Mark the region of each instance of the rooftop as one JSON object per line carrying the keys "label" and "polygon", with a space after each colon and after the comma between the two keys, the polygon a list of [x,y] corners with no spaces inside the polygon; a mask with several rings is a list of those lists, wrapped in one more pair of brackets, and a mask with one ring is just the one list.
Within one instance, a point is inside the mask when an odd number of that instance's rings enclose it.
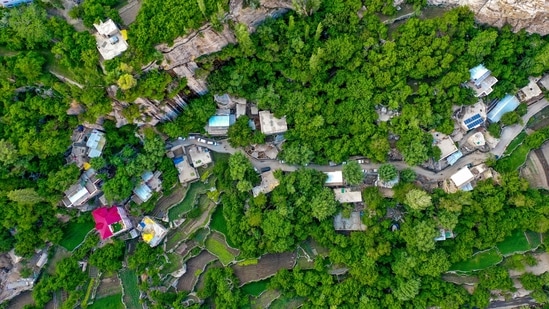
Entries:
{"label": "rooftop", "polygon": [[451,137],[441,133],[437,132],[433,132],[432,135],[434,140],[434,144],[441,150],[441,155],[440,160],[442,160],[446,158],[455,152],[459,150],[458,149],[455,144]]}
{"label": "rooftop", "polygon": [[456,187],[460,187],[468,183],[474,179],[474,176],[469,169],[470,168],[465,167],[460,170],[450,177],[452,181],[455,185]]}
{"label": "rooftop", "polygon": [[492,76],[490,71],[485,67],[481,64],[469,70],[470,72],[470,82],[468,83],[469,87],[475,91],[477,97],[481,97],[485,96],[489,94],[493,91],[492,86],[497,83],[498,80],[493,76]]}
{"label": "rooftop", "polygon": [[167,234],[167,229],[151,218],[147,216],[145,216],[138,225],[137,228],[141,233],[143,241],[153,247],[157,246]]}
{"label": "rooftop", "polygon": [[213,127],[229,127],[230,125],[230,115],[217,115],[210,117],[210,118],[208,122],[208,126]]}
{"label": "rooftop", "polygon": [[343,203],[357,203],[362,202],[362,195],[360,191],[351,191],[351,189],[347,188],[336,188],[338,189],[333,189],[335,196],[335,198],[338,202]]}
{"label": "rooftop", "polygon": [[483,65],[481,64],[469,70],[470,74],[470,80],[474,82],[479,84],[491,74],[491,72]]}
{"label": "rooftop", "polygon": [[285,118],[277,118],[269,111],[260,111],[259,114],[261,130],[262,133],[268,135],[283,133],[288,130],[287,123]]}
{"label": "rooftop", "polygon": [[102,240],[107,239],[117,234],[119,234],[131,228],[131,224],[127,218],[126,214],[123,208],[114,206],[109,208],[105,207],[101,207],[96,209],[92,211],[92,216],[95,222],[95,228],[99,233]]}
{"label": "rooftop", "polygon": [[544,95],[537,83],[539,79],[533,77],[529,77],[529,84],[519,90],[517,94],[518,97],[521,102],[525,102],[527,103],[539,98]]}
{"label": "rooftop", "polygon": [[459,150],[447,157],[447,162],[449,165],[453,165],[454,164],[462,157],[463,157],[463,153]]}
{"label": "rooftop", "polygon": [[89,136],[88,141],[87,139],[86,146],[89,148],[88,153],[89,158],[93,158],[101,156],[101,154],[106,142],[105,134],[104,133],[94,129]]}
{"label": "rooftop", "polygon": [[333,186],[342,185],[343,183],[343,178],[342,171],[335,171],[333,172],[324,172],[328,177],[325,182],[325,185],[329,186]]}
{"label": "rooftop", "polygon": [[119,30],[115,23],[110,19],[108,19],[108,20],[104,22],[100,22],[99,24],[94,24],[94,26],[99,34],[105,36],[110,36],[115,34],[120,31]]}
{"label": "rooftop", "polygon": [[365,231],[367,226],[363,224],[361,220],[361,212],[355,212],[351,212],[350,218],[343,218],[342,213],[338,213],[334,218],[334,229],[342,231]]}
{"label": "rooftop", "polygon": [[514,96],[507,94],[503,99],[499,101],[495,107],[488,113],[487,117],[492,123],[499,122],[501,118],[505,113],[513,111],[518,107],[520,103],[516,96]]}
{"label": "rooftop", "polygon": [[195,145],[191,145],[187,150],[188,155],[190,158],[194,167],[197,168],[201,166],[206,165],[212,162],[212,159],[209,151],[207,148],[201,147]]}
{"label": "rooftop", "polygon": [[143,183],[139,185],[133,190],[133,192],[139,199],[142,203],[147,201],[151,198],[153,193],[152,192],[151,188],[150,188],[145,184]]}
{"label": "rooftop", "polygon": [[[195,168],[190,165],[187,157],[185,154],[181,154],[172,158],[172,160],[180,175],[178,176],[180,183],[186,183],[198,179],[199,177],[198,173]],[[184,149],[181,145],[177,147],[178,148]],[[177,152],[177,150],[173,152]]]}
{"label": "rooftop", "polygon": [[265,194],[270,192],[274,190],[279,184],[279,180],[274,176],[274,172],[271,170],[261,174],[261,183],[260,185],[253,188],[252,190],[254,197],[258,196],[261,192]]}
{"label": "rooftop", "polygon": [[473,105],[465,106],[464,109],[464,113],[462,117],[462,121],[460,124],[463,130],[466,131],[476,128],[482,125],[486,118],[486,106],[481,100]]}
{"label": "rooftop", "polygon": [[467,143],[472,146],[476,147],[480,147],[485,145],[486,143],[484,136],[482,133],[483,132],[476,132],[476,133],[472,135],[467,139]]}
{"label": "rooftop", "polygon": [[97,43],[97,47],[103,59],[108,60],[112,59],[116,57],[128,49],[128,45],[126,41],[118,28],[110,18],[106,22],[98,24],[93,24],[97,31],[95,35]]}

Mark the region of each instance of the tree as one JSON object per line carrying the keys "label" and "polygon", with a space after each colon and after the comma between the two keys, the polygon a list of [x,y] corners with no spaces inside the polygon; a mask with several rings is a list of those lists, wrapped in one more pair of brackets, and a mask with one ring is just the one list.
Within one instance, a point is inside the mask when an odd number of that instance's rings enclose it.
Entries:
{"label": "tree", "polygon": [[395,166],[391,164],[383,164],[378,168],[379,178],[383,181],[389,181],[393,180],[398,176],[398,172]]}
{"label": "tree", "polygon": [[248,170],[252,168],[251,164],[247,157],[241,152],[234,153],[229,159],[229,163],[230,173],[232,180],[241,180],[245,179],[245,176]]}
{"label": "tree", "polygon": [[434,222],[430,221],[423,221],[413,220],[415,221],[410,221],[403,225],[402,232],[402,237],[405,241],[408,247],[411,248],[426,252],[433,250],[435,247],[435,238],[439,232],[435,228]]}
{"label": "tree", "polygon": [[27,188],[23,189],[13,190],[7,193],[8,198],[13,201],[23,205],[33,205],[42,202],[44,199],[32,188]]}
{"label": "tree", "polygon": [[358,162],[353,160],[344,165],[342,170],[343,176],[346,182],[351,185],[357,185],[361,183],[364,177],[364,174],[360,165]]}
{"label": "tree", "polygon": [[316,12],[319,8],[322,2],[322,0],[292,0],[292,4],[294,9],[298,14],[306,16],[310,16]]}
{"label": "tree", "polygon": [[25,78],[27,82],[35,82],[42,73],[42,67],[46,60],[39,54],[35,52],[29,52],[18,56],[15,65],[15,73],[19,76]]}
{"label": "tree", "polygon": [[249,118],[246,116],[240,116],[233,125],[230,126],[228,132],[229,142],[232,147],[244,147],[255,143],[258,144],[264,143],[265,137],[261,132],[255,132],[250,128],[249,123]]}
{"label": "tree", "polygon": [[323,188],[319,194],[314,197],[311,201],[312,213],[313,217],[317,218],[318,220],[322,221],[333,215],[337,209],[337,203],[335,200],[333,191],[327,188]]}
{"label": "tree", "polygon": [[423,210],[431,206],[432,206],[432,202],[431,197],[428,193],[422,190],[418,189],[411,189],[406,195],[406,204],[411,208],[415,210]]}
{"label": "tree", "polygon": [[514,111],[506,113],[501,117],[501,123],[506,126],[512,125],[515,124],[522,123],[522,119],[518,113]]}
{"label": "tree", "polygon": [[416,175],[415,171],[410,168],[406,168],[400,172],[400,180],[405,183],[411,183],[415,181],[417,175]]}
{"label": "tree", "polygon": [[23,41],[28,49],[36,49],[50,41],[51,37],[51,33],[47,24],[47,14],[44,8],[41,7],[36,4],[32,4],[28,6],[22,6],[15,8],[9,12],[8,24],[12,31],[14,32],[15,36]]}
{"label": "tree", "polygon": [[90,255],[89,262],[90,264],[95,266],[103,271],[112,272],[119,270],[122,266],[122,260],[124,255],[124,251],[125,247],[124,242],[120,241],[114,241],[113,243],[109,244],[97,249]]}
{"label": "tree", "polygon": [[17,161],[19,157],[18,152],[15,146],[10,142],[3,139],[0,139],[0,161],[3,165],[7,166],[11,165]]}
{"label": "tree", "polygon": [[117,81],[118,86],[123,90],[127,90],[134,87],[137,83],[137,82],[133,76],[133,75],[127,73],[122,75],[121,75],[119,79]]}
{"label": "tree", "polygon": [[418,279],[410,279],[408,280],[399,280],[396,287],[393,291],[394,294],[399,300],[404,301],[410,300],[414,298],[419,292],[420,285],[421,281]]}
{"label": "tree", "polygon": [[285,142],[283,145],[283,150],[281,155],[282,159],[291,164],[305,165],[311,162],[314,156],[314,152],[306,145],[301,144],[297,143],[293,143]]}

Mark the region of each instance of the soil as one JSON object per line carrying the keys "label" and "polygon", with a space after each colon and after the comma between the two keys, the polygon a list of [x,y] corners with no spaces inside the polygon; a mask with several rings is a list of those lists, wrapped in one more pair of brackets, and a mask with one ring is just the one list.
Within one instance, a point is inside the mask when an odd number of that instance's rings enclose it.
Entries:
{"label": "soil", "polygon": [[102,278],[99,286],[97,290],[96,298],[101,298],[107,296],[116,294],[121,293],[122,289],[120,281],[117,276],[111,276],[113,277]]}
{"label": "soil", "polygon": [[207,265],[211,262],[218,259],[213,255],[204,249],[199,255],[187,261],[186,265],[187,265],[186,273],[182,276],[180,278],[178,282],[177,289],[179,291],[192,291],[197,281],[195,274],[197,270],[204,270]]}
{"label": "soil", "polygon": [[173,193],[167,196],[163,196],[157,203],[155,208],[152,214],[154,217],[161,218],[168,214],[168,209],[179,203],[183,200],[186,194],[187,190],[186,188],[181,187],[181,185],[177,185],[177,186],[173,191]]}
{"label": "soil", "polygon": [[274,275],[281,269],[290,269],[294,267],[296,260],[296,252],[284,252],[286,253],[274,254],[266,254],[260,258],[257,264],[244,266],[234,265],[232,267],[236,276],[239,278],[241,285],[254,281],[258,281]]}
{"label": "soil", "polygon": [[549,189],[549,167],[548,163],[549,153],[549,143],[545,143],[540,149],[530,152],[527,159],[525,165],[521,169],[521,176],[528,180],[533,187]]}
{"label": "soil", "polygon": [[540,275],[547,271],[549,268],[549,253],[540,253],[538,254],[534,254],[534,256],[537,260],[538,264],[534,266],[526,266],[524,271],[510,270],[509,273],[511,277],[517,277],[526,272],[532,273],[535,275]]}

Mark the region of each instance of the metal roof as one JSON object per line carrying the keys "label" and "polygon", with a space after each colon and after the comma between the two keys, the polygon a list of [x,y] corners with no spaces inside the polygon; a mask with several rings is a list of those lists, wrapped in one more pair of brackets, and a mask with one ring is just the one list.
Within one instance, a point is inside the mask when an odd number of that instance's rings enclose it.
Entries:
{"label": "metal roof", "polygon": [[514,96],[507,94],[503,99],[499,101],[495,107],[488,113],[487,118],[492,122],[498,122],[505,113],[513,111],[518,107],[520,103],[518,99]]}
{"label": "metal roof", "polygon": [[230,126],[230,116],[228,115],[215,115],[217,116],[213,116],[209,119],[208,124],[211,127],[226,127]]}

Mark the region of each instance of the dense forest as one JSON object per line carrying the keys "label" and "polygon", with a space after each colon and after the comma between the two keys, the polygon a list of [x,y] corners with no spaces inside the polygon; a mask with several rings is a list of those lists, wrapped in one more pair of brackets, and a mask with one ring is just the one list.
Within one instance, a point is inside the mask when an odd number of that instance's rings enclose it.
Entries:
{"label": "dense forest", "polygon": [[[489,98],[500,98],[526,84],[528,76],[541,74],[547,69],[549,44],[538,35],[528,35],[524,32],[512,33],[509,27],[498,30],[476,25],[471,12],[465,8],[457,8],[436,19],[412,18],[399,26],[388,28],[376,15],[368,14],[360,19],[356,13],[362,4],[358,1],[337,2],[324,2],[317,12],[309,17],[290,12],[285,18],[269,20],[252,35],[237,35],[240,43],[198,60],[203,69],[212,71],[208,77],[209,88],[214,93],[228,93],[255,101],[261,109],[272,110],[278,116],[286,115],[290,129],[285,135],[287,141],[284,146],[283,158],[292,163],[343,161],[351,155],[363,155],[378,161],[385,161],[391,145],[388,136],[398,136],[396,146],[409,164],[416,165],[435,155],[428,130],[434,129],[444,133],[452,133],[451,106],[477,102],[470,91],[461,84],[469,79],[468,69],[483,62],[500,81]],[[387,122],[379,122],[375,109],[384,106],[401,114]]]}

